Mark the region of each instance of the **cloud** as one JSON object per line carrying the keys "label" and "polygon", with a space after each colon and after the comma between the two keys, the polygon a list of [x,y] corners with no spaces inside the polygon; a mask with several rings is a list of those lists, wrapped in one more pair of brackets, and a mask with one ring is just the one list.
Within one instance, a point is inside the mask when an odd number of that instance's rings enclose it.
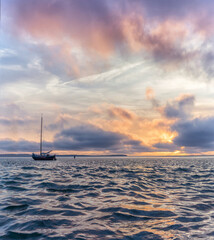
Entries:
{"label": "cloud", "polygon": [[111,107],[108,109],[108,113],[111,118],[119,118],[123,120],[130,120],[128,121],[134,120],[135,117],[133,113],[132,112],[122,108],[118,107]]}
{"label": "cloud", "polygon": [[212,150],[214,147],[214,117],[210,117],[208,118],[196,118],[192,120],[184,121],[179,121],[175,123],[172,127],[173,130],[177,131],[178,135],[178,136],[174,138],[174,144],[179,145],[177,146],[182,146],[194,148],[202,150]]}
{"label": "cloud", "polygon": [[31,142],[26,140],[14,141],[10,139],[2,139],[4,140],[0,140],[0,149],[7,152],[27,152],[38,151],[39,147],[38,143],[34,142]]}
{"label": "cloud", "polygon": [[213,78],[214,76],[214,51],[213,53],[212,49],[210,50],[209,51],[204,53],[202,56],[201,63],[202,61],[202,66],[204,70],[209,78]]}
{"label": "cloud", "polygon": [[[154,151],[148,147],[143,145],[141,141],[133,139],[126,135],[115,132],[110,131],[106,131],[102,129],[92,125],[88,124],[81,125],[79,125],[65,129],[56,134],[53,141],[51,142],[44,141],[43,144],[44,151],[52,149],[56,151],[77,151],[100,152],[106,152],[114,154],[115,153],[122,153],[127,154],[145,152],[149,152]],[[39,148],[39,143],[22,139],[15,141],[11,139],[0,139],[0,150],[7,152],[38,152]]]}
{"label": "cloud", "polygon": [[194,11],[199,10],[199,5],[205,8],[206,7],[203,0],[194,0],[190,1],[182,0],[178,1],[174,0],[149,0],[151,1],[145,0],[134,0],[134,2],[135,2],[142,5],[146,10],[145,10],[147,14],[148,15],[153,18],[165,19],[170,17],[174,17],[180,18],[185,16],[189,14],[190,10]]}
{"label": "cloud", "polygon": [[[48,52],[47,48],[42,51],[40,45],[32,45],[29,43],[24,43],[20,41],[14,39],[6,42],[11,48],[7,55],[1,58],[0,64],[1,70],[1,77],[0,82],[1,86],[7,86],[13,83],[17,83],[24,82],[26,87],[26,83],[35,85],[37,84],[41,87],[42,84],[44,86],[47,81],[55,74],[61,72],[57,69],[61,70],[59,65],[58,69],[55,63],[55,69],[51,69],[46,66],[51,58],[46,57],[46,53]],[[52,74],[49,73],[52,72]],[[49,53],[50,55],[50,50]],[[52,56],[53,58],[53,53]]]}
{"label": "cloud", "polygon": [[146,95],[146,99],[150,101],[151,101],[153,107],[156,108],[159,106],[159,102],[158,101],[155,97],[155,93],[153,89],[149,87],[148,86],[145,93]]}
{"label": "cloud", "polygon": [[175,136],[170,144],[160,143],[155,144],[153,147],[167,149],[172,150],[173,148],[180,147],[188,153],[206,151],[212,150],[214,146],[214,116],[208,117],[199,117],[195,118],[192,114],[194,108],[195,98],[193,95],[181,95],[180,97],[173,101],[167,103],[165,106],[161,108],[161,112],[163,116],[169,119],[174,119],[174,122],[171,123],[170,128],[172,132],[176,132]]}
{"label": "cloud", "polygon": [[[171,136],[166,136],[166,139],[163,134],[163,139],[159,139],[159,141],[151,146],[157,151],[168,151],[166,152],[179,151],[189,153],[198,153],[204,151],[212,151],[214,144],[214,117],[212,116],[207,118],[201,117],[196,118],[192,115],[194,108],[195,100],[195,96],[187,94],[184,94],[174,100],[166,102],[166,105],[156,109],[168,120],[169,120],[168,124],[169,132],[171,132]],[[148,89],[147,94],[147,99],[154,99],[154,94],[153,96]]]}
{"label": "cloud", "polygon": [[153,145],[154,149],[155,147],[157,151],[162,151],[171,152],[177,150],[178,150],[178,146],[174,145],[176,144],[170,143],[157,143]]}
{"label": "cloud", "polygon": [[[4,151],[5,152],[24,152],[28,153],[37,152],[39,151],[39,143],[33,141],[29,141],[24,139],[20,139],[16,141],[15,141],[11,139],[0,139],[0,150]],[[43,147],[44,151],[48,150],[53,149],[53,144],[50,142],[43,141]]]}
{"label": "cloud", "polygon": [[82,0],[77,1],[73,0],[69,1],[63,0],[58,0],[46,2],[40,0],[36,2],[32,0],[26,1],[22,0],[18,2],[14,1],[13,11],[19,31],[27,33],[33,37],[38,39],[42,39],[51,43],[63,41],[67,38],[76,41],[82,45],[93,49],[104,55],[110,52],[114,44],[113,38],[115,40],[120,38],[121,31],[117,28],[117,24],[113,25],[111,23],[117,23],[114,13],[108,7],[107,1],[91,0],[90,2]]}
{"label": "cloud", "polygon": [[14,118],[12,119],[0,117],[0,125],[2,125],[6,127],[7,125],[7,127],[16,126],[23,126],[27,124],[35,122],[31,119],[24,119]]}
{"label": "cloud", "polygon": [[[79,151],[98,152],[103,153],[103,152],[115,154],[118,153],[129,154],[145,152],[152,152],[153,150],[147,146],[143,145],[141,141],[133,139],[126,135],[115,132],[110,131],[106,131],[102,129],[92,125],[88,124],[79,125],[65,129],[56,134],[52,142],[43,141],[43,147],[44,151],[52,149],[56,151]],[[38,152],[39,148],[39,143],[22,139],[15,141],[11,139],[0,139],[0,150],[4,152]]]}
{"label": "cloud", "polygon": [[146,98],[147,100],[151,100],[155,98],[155,94],[153,89],[149,87],[146,89]]}
{"label": "cloud", "polygon": [[[115,54],[131,52],[142,52],[143,55],[150,54],[158,61],[172,61],[176,62],[190,58],[192,58],[193,52],[188,50],[183,44],[188,37],[190,29],[185,21],[179,21],[173,17],[179,12],[195,6],[184,1],[177,3],[174,1],[164,1],[164,3],[159,1],[135,1],[127,0],[123,1],[101,0],[91,0],[90,2],[85,0],[72,0],[68,1],[64,0],[51,0],[47,1],[21,0],[18,1],[10,0],[15,30],[19,35],[31,37],[32,39],[44,44],[49,48],[60,48],[58,56],[63,59],[68,73],[70,71],[78,74],[80,61],[76,61],[74,56],[72,50],[78,46],[85,51],[87,56],[90,56],[94,62],[96,53],[106,59]],[[151,10],[158,12],[152,16]],[[158,18],[160,16],[165,16],[165,18]],[[70,61],[70,69],[68,63]]]}
{"label": "cloud", "polygon": [[140,141],[131,139],[127,136],[116,132],[106,131],[102,129],[89,124],[84,125],[76,126],[62,131],[55,136],[54,145],[55,149],[65,150],[92,151],[109,151],[113,153],[115,152],[126,153],[141,152],[148,151],[152,151],[147,147],[142,145]]}
{"label": "cloud", "polygon": [[166,106],[160,108],[160,112],[167,118],[185,118],[189,117],[191,113],[194,106],[195,98],[193,95],[181,95],[179,98],[171,102],[167,102]]}
{"label": "cloud", "polygon": [[18,104],[13,102],[11,103],[2,102],[0,108],[0,110],[3,116],[5,114],[7,117],[11,119],[11,118],[18,117],[20,118],[24,116],[25,114],[26,116],[26,113]]}

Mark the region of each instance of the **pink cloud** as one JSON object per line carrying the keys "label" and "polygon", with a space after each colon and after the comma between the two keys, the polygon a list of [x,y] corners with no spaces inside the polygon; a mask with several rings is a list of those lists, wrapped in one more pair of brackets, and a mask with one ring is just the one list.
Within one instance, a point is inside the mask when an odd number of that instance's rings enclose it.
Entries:
{"label": "pink cloud", "polygon": [[[132,51],[146,51],[152,54],[157,58],[180,59],[186,57],[185,49],[181,48],[181,44],[185,39],[188,30],[185,21],[179,21],[170,17],[166,19],[158,21],[152,18],[144,17],[146,16],[143,5],[129,3],[119,10],[111,4],[112,2],[94,0],[90,1],[85,1],[81,0],[77,1],[72,0],[70,1],[40,1],[42,0],[35,1],[31,0],[25,1],[21,0],[14,3],[14,22],[18,31],[22,34],[26,34],[41,41],[45,41],[50,44],[64,42],[69,43],[71,48],[74,42],[88,51],[94,51],[104,57],[110,56],[117,49],[123,50],[125,45]],[[120,8],[122,4],[119,0]]]}
{"label": "pink cloud", "polygon": [[[51,69],[61,66],[61,72],[65,73],[68,77],[80,77],[108,69],[111,65],[112,56],[118,55],[122,56],[131,54],[135,54],[152,57],[155,61],[163,63],[165,67],[177,66],[178,63],[182,64],[199,57],[203,64],[202,50],[190,47],[185,43],[188,43],[193,35],[199,35],[204,43],[208,39],[213,32],[212,28],[213,18],[208,8],[201,0],[196,0],[194,5],[182,0],[179,4],[167,0],[161,6],[160,1],[152,0],[153,1],[120,0],[116,1],[110,0],[77,0],[51,0],[47,1],[37,0],[18,0],[20,1],[10,0],[12,12],[11,13],[13,24],[13,28],[19,37],[32,41],[38,45],[43,45],[49,51],[51,56],[47,59],[44,58],[44,65]],[[83,58],[78,59],[74,53],[77,49],[83,54]],[[200,9],[203,14],[199,15]],[[186,11],[187,7],[191,11]],[[211,8],[212,4],[207,5]],[[54,49],[59,49],[55,52],[54,53]],[[153,13],[152,9],[156,9]]]}
{"label": "pink cloud", "polygon": [[119,28],[118,30],[117,17],[113,12],[109,11],[107,6],[99,1],[94,0],[89,2],[80,0],[81,1],[36,1],[30,0],[26,2],[22,0],[14,5],[14,15],[16,27],[18,28],[18,32],[29,35],[34,38],[51,43],[68,42],[73,41],[84,47],[94,50],[103,56],[107,56],[113,49],[116,40],[121,38],[121,33]]}

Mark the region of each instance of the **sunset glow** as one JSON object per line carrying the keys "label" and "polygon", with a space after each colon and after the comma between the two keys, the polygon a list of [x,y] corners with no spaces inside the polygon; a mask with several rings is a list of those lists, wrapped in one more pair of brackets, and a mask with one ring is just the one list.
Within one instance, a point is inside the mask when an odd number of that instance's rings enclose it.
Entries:
{"label": "sunset glow", "polygon": [[210,0],[178,1],[166,0],[162,1],[152,0],[47,0],[1,0],[0,88],[1,111],[0,122],[0,153],[29,153],[39,151],[40,115],[44,114],[44,148],[52,149],[59,154],[124,154],[138,156],[214,154],[214,80],[214,49],[213,45],[214,3]]}

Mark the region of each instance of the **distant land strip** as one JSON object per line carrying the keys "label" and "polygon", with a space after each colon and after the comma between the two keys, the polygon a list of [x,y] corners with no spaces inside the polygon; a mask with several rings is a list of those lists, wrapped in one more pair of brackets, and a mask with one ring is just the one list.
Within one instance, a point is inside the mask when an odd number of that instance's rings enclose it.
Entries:
{"label": "distant land strip", "polygon": [[[122,154],[116,154],[114,155],[55,155],[58,157],[75,157],[73,156],[78,157],[124,157],[128,155]],[[31,154],[0,154],[0,157],[31,157]]]}

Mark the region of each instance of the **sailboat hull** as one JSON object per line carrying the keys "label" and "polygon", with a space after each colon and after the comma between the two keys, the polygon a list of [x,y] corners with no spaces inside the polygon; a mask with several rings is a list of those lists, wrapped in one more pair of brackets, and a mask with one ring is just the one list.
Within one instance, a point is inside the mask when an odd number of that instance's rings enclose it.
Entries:
{"label": "sailboat hull", "polygon": [[56,160],[56,155],[42,155],[32,154],[32,158],[35,160],[40,160],[47,161]]}
{"label": "sailboat hull", "polygon": [[40,154],[38,154],[32,153],[32,157],[34,160],[38,160],[49,161],[56,160],[56,155],[54,155],[48,154],[53,150],[44,153],[43,151],[42,153],[42,135],[43,121],[43,117],[41,114],[41,126],[40,141]]}

